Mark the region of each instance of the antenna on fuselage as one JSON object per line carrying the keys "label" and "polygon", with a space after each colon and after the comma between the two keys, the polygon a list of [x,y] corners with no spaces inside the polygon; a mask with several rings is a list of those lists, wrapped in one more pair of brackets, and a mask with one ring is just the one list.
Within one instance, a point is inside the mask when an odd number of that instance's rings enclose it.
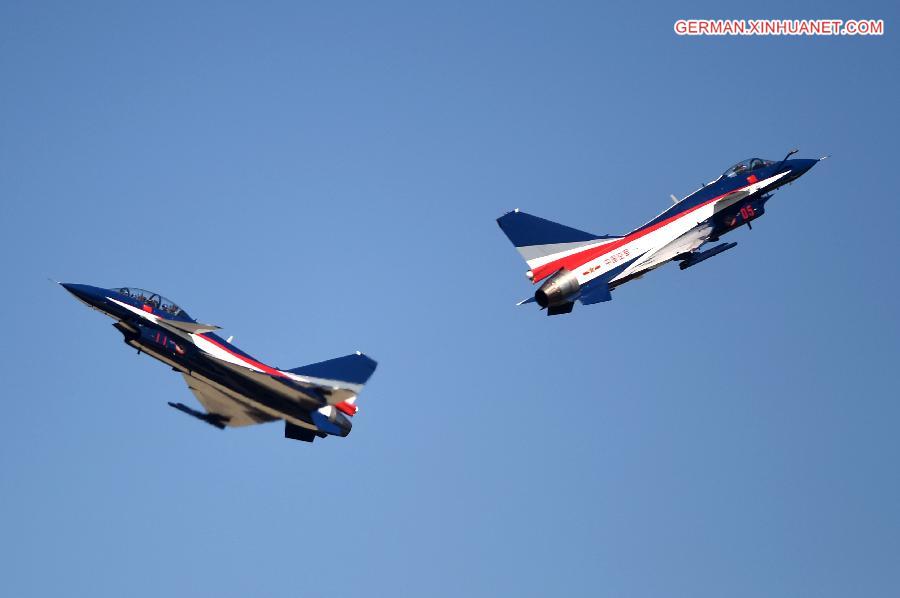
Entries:
{"label": "antenna on fuselage", "polygon": [[677,204],[679,201],[679,200],[674,194],[670,194],[670,197],[673,203],[673,204]]}

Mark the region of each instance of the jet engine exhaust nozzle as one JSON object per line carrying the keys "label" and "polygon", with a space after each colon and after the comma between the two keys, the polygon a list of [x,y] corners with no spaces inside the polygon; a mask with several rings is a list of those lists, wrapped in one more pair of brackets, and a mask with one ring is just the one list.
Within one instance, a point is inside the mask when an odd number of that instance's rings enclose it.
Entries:
{"label": "jet engine exhaust nozzle", "polygon": [[566,269],[562,269],[547,280],[535,293],[535,300],[541,308],[563,305],[572,301],[580,290],[580,284],[577,279],[576,275]]}

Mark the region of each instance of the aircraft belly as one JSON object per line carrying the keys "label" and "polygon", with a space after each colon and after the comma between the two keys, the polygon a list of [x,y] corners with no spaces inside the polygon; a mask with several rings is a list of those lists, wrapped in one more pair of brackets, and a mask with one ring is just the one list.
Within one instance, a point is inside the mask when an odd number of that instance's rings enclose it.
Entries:
{"label": "aircraft belly", "polygon": [[276,419],[282,419],[296,425],[313,430],[318,430],[317,426],[302,418],[307,417],[306,410],[300,406],[285,399],[274,401],[269,396],[259,396],[267,393],[252,393],[237,390],[220,382],[201,372],[204,368],[199,364],[194,367],[176,360],[158,351],[152,346],[141,343],[136,340],[127,340],[126,343],[186,376],[195,378],[211,386],[244,406],[264,413]]}
{"label": "aircraft belly", "polygon": [[265,414],[277,420],[284,420],[296,425],[314,430],[318,429],[316,426],[301,418],[298,411],[290,412],[275,407],[259,398],[255,398],[242,393],[236,392],[226,386],[219,383],[212,379],[193,371],[189,376],[197,379],[221,392],[237,402],[247,407]]}

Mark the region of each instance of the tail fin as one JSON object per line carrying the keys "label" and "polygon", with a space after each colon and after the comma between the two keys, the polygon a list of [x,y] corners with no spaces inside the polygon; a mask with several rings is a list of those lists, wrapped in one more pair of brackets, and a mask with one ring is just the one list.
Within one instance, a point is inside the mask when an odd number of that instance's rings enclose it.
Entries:
{"label": "tail fin", "polygon": [[329,389],[329,402],[348,415],[354,415],[357,410],[355,403],[356,397],[377,367],[377,362],[362,353],[358,352],[353,354],[287,370],[303,382]]}
{"label": "tail fin", "polygon": [[606,235],[595,235],[516,210],[496,219],[500,227],[532,270],[545,262],[552,261],[547,257],[595,244],[601,244],[621,237]]}

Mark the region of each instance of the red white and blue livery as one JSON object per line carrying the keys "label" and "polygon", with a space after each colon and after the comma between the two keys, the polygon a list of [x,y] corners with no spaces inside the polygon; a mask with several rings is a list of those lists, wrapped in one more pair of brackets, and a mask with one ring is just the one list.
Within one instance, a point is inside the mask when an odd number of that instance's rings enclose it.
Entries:
{"label": "red white and blue livery", "polygon": [[168,402],[170,406],[220,429],[284,420],[284,437],[308,442],[331,435],[345,437],[351,432],[351,417],[357,413],[356,398],[376,368],[376,362],[360,352],[318,363],[285,370],[270,366],[256,359],[213,332],[218,326],[199,323],[174,303],[155,293],[136,288],[102,288],[88,285],[61,283],[63,287],[80,300],[114,319],[114,327],[122,333],[127,344],[169,366],[180,374],[205,410],[197,410],[178,402]]}
{"label": "red white and blue livery", "polygon": [[798,150],[792,150],[781,162],[754,158],[737,163],[717,178],[681,200],[672,197],[674,204],[656,217],[626,235],[597,235],[559,224],[516,210],[499,218],[497,222],[528,264],[527,277],[535,284],[542,283],[534,295],[518,304],[535,302],[550,315],[570,313],[576,300],[586,305],[609,301],[613,289],[670,261],[679,261],[683,270],[734,247],[738,243],[721,243],[700,252],[700,247],[745,224],[752,229],[750,222],[764,214],[766,203],[776,189],[797,179],[822,159],[789,159]]}

